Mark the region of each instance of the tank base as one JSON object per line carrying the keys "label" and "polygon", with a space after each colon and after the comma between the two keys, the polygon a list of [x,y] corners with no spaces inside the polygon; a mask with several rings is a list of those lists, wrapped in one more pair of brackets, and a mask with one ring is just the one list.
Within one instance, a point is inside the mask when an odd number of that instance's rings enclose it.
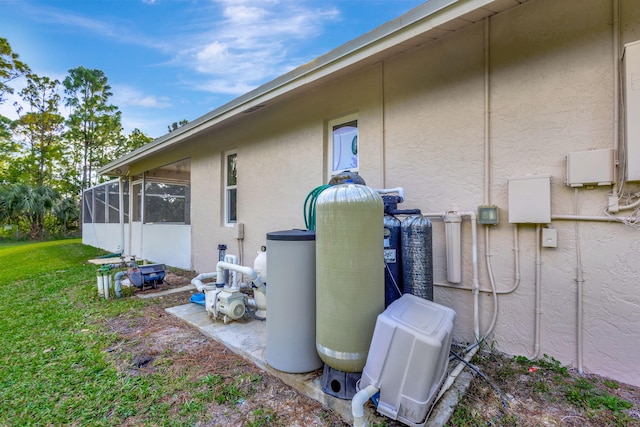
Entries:
{"label": "tank base", "polygon": [[325,363],[321,380],[321,385],[323,392],[330,395],[341,399],[350,400],[357,393],[356,384],[360,379],[362,375],[362,372],[352,373],[345,372],[329,367]]}

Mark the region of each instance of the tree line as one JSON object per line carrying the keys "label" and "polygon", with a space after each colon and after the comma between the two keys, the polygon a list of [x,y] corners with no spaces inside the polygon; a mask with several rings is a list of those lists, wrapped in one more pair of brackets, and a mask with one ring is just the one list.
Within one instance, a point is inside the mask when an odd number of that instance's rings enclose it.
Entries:
{"label": "tree line", "polygon": [[14,121],[0,114],[0,220],[0,236],[27,236],[32,240],[78,232],[80,225],[80,198],[83,190],[104,181],[96,172],[99,167],[151,141],[153,139],[136,128],[128,135],[124,135],[118,107],[110,103],[111,88],[103,71],[80,66],[69,70],[63,81],[35,74],[11,47],[6,39],[0,37],[0,104],[7,102],[7,95],[15,93],[14,85],[17,79],[23,78],[27,85],[17,93],[20,100],[14,103],[18,118]]}

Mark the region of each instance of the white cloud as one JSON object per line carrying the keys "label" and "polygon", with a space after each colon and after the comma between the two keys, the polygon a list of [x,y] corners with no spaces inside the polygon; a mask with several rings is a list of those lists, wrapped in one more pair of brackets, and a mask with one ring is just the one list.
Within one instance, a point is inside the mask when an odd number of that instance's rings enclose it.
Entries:
{"label": "white cloud", "polygon": [[[25,6],[25,13],[29,13],[34,18],[45,24],[54,24],[63,27],[75,27],[106,38],[129,44],[162,50],[168,52],[174,48],[164,40],[150,37],[139,31],[134,23],[128,20],[120,20],[110,21],[81,15],[67,10],[39,5],[38,7]],[[151,0],[151,3],[155,3],[155,0]]]}
{"label": "white cloud", "polygon": [[113,96],[111,102],[119,107],[126,106],[153,108],[161,109],[170,107],[172,105],[169,98],[164,96],[158,97],[146,94],[135,88],[124,85],[113,85],[112,90]]}
{"label": "white cloud", "polygon": [[[209,82],[195,84],[198,89],[234,95],[239,95],[285,72],[298,65],[288,62],[287,56],[303,42],[316,36],[321,33],[325,24],[339,17],[339,12],[336,8],[319,9],[308,6],[303,2],[286,0],[213,0],[214,8],[202,9],[201,14],[211,15],[209,24],[214,30],[204,32],[197,37],[196,46],[184,50],[174,58],[174,64],[185,64],[197,72],[212,77]],[[221,20],[216,20],[216,13],[221,11],[222,16]],[[200,19],[200,25],[207,25],[206,20]]]}
{"label": "white cloud", "polygon": [[206,81],[201,81],[195,86],[199,90],[220,94],[236,96],[237,95],[247,93],[257,86],[248,84],[231,79],[219,78],[221,79],[213,79]]}

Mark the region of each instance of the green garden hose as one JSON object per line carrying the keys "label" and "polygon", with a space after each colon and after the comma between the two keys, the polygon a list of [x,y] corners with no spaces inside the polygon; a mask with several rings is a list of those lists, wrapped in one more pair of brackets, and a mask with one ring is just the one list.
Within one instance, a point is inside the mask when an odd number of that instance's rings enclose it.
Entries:
{"label": "green garden hose", "polygon": [[308,195],[305,200],[303,209],[303,213],[305,221],[305,226],[307,230],[315,230],[316,220],[316,205],[317,199],[321,192],[332,186],[329,185],[323,185],[313,189]]}

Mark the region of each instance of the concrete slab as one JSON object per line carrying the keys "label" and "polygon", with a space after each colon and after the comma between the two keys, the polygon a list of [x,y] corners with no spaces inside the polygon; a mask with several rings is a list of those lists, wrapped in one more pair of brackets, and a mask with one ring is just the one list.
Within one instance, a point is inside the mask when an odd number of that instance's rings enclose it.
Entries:
{"label": "concrete slab", "polygon": [[[225,325],[222,320],[216,321],[211,320],[204,307],[197,304],[190,303],[183,305],[166,309],[166,311],[201,331],[205,335],[221,343],[235,353],[243,357],[282,381],[302,394],[318,402],[338,414],[349,424],[353,421],[351,413],[351,401],[339,399],[324,393],[321,386],[322,369],[304,374],[291,374],[282,372],[272,368],[266,362],[266,323],[254,320],[231,322]],[[425,426],[430,427],[439,427],[447,423],[459,399],[469,387],[473,375],[463,372],[435,406]],[[391,425],[390,420],[377,414],[373,405],[367,405],[364,412],[370,424],[386,422]]]}

